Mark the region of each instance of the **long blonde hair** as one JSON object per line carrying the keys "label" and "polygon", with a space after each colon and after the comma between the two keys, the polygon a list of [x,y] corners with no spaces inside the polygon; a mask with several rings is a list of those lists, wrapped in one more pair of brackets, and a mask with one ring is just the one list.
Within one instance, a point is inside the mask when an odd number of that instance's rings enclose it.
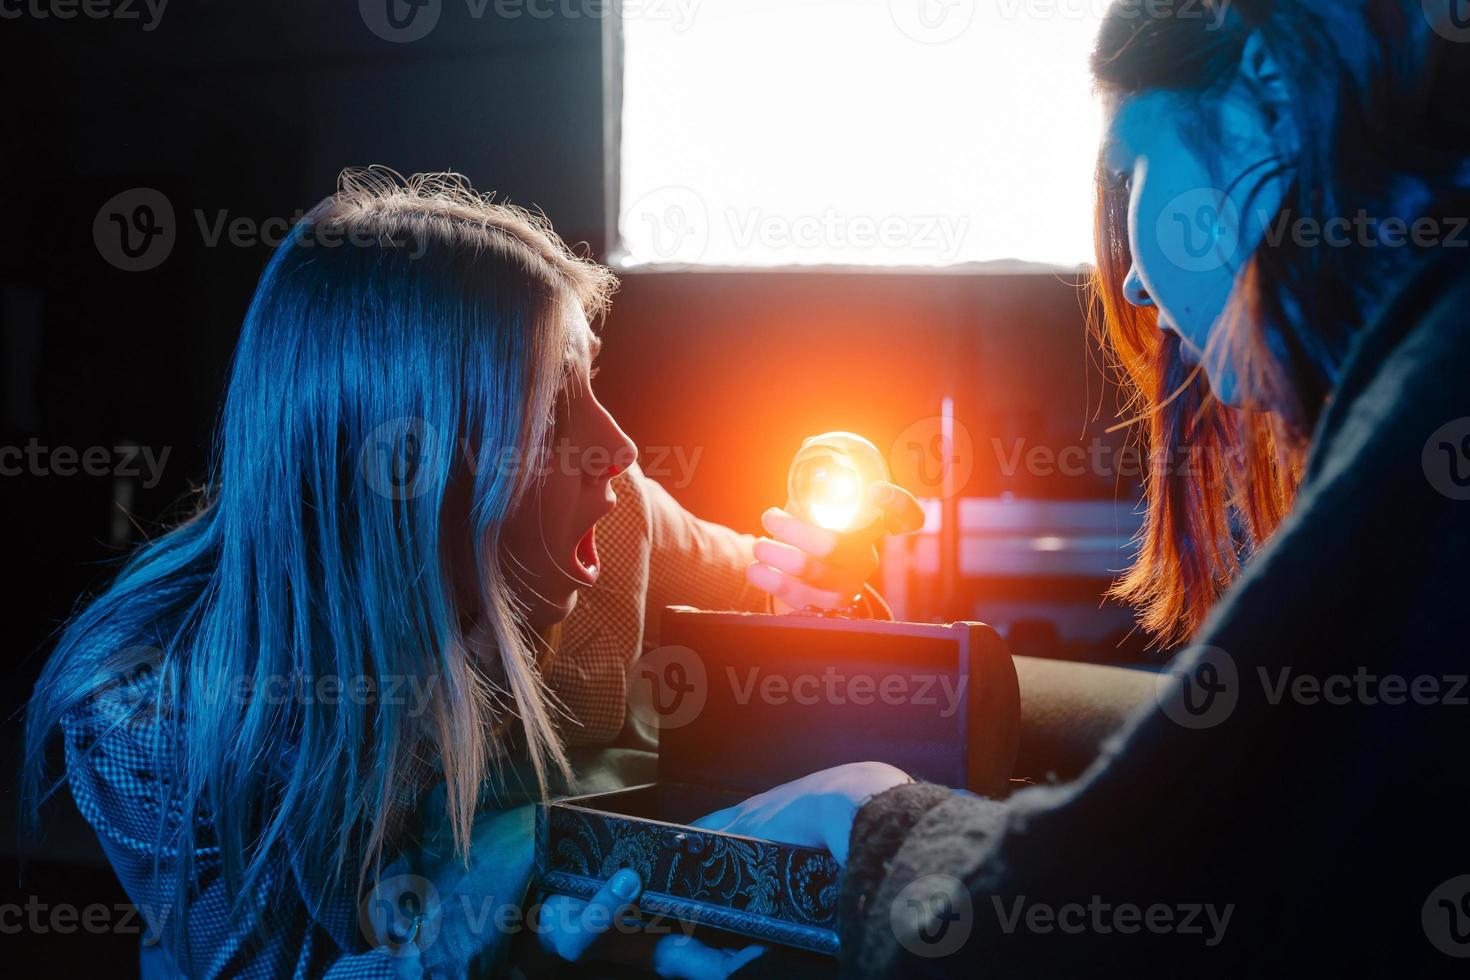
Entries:
{"label": "long blonde hair", "polygon": [[[311,210],[274,254],[257,287],[236,349],[201,506],[192,518],[138,550],[107,589],[68,625],[48,662],[28,712],[28,790],[33,814],[45,796],[45,745],[66,712],[118,689],[139,665],[138,644],[157,644],[147,666],[158,677],[157,696],[140,699],[129,722],[177,729],[177,753],[158,762],[177,805],[162,807],[157,855],[180,855],[173,898],[181,904],[189,893],[196,822],[178,814],[207,814],[225,874],[247,915],[270,914],[243,901],[283,854],[308,863],[329,883],[356,864],[359,888],[381,865],[428,758],[445,781],[454,841],[467,854],[475,806],[514,729],[541,785],[568,768],[525,619],[500,564],[500,529],[542,470],[555,404],[569,361],[564,303],[579,302],[590,318],[603,312],[616,282],[607,270],[572,253],[541,216],[491,201],[455,174],[399,175],[374,167],[343,172],[336,192]],[[258,696],[261,679],[366,678],[372,692],[409,678],[430,695],[425,704]],[[473,609],[461,608],[445,543],[466,534],[477,543]],[[449,490],[471,485],[467,515],[449,514]],[[248,698],[220,700],[242,678],[256,684]],[[473,650],[472,631],[485,636],[488,650]]]}

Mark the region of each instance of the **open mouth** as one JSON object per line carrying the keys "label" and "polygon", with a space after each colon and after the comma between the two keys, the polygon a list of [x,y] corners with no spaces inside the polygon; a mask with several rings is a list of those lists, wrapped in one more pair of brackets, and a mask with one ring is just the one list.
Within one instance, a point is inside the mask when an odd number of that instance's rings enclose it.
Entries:
{"label": "open mouth", "polygon": [[595,584],[600,572],[600,564],[596,546],[595,523],[578,541],[573,554],[573,565],[575,576],[584,584],[589,586]]}

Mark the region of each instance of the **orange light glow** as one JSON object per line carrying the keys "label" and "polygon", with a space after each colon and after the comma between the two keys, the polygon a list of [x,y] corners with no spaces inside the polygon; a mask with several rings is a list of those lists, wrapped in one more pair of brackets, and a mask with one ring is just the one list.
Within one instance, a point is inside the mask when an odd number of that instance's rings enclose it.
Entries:
{"label": "orange light glow", "polygon": [[831,465],[820,469],[814,474],[810,497],[805,500],[805,506],[818,526],[831,530],[846,530],[852,526],[859,513],[861,502],[861,482],[855,470],[838,456],[831,459]]}
{"label": "orange light glow", "polygon": [[807,439],[793,460],[788,479],[788,490],[790,505],[794,513],[825,529],[843,532],[860,531],[875,525],[880,514],[869,498],[869,489],[875,481],[888,480],[888,470],[881,452],[868,440],[848,432],[831,432]]}

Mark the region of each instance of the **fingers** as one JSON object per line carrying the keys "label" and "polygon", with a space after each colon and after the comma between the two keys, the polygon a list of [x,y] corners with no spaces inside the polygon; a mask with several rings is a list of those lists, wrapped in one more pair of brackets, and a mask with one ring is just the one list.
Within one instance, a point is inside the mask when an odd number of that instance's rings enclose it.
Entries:
{"label": "fingers", "polygon": [[815,558],[821,559],[832,555],[837,551],[841,537],[835,532],[806,523],[778,508],[770,508],[762,516],[762,525],[771,536]]}
{"label": "fingers", "polygon": [[[568,918],[568,928],[558,930],[553,938],[553,948],[557,955],[569,962],[578,962],[587,951],[626,911],[641,892],[642,882],[633,870],[625,868],[614,874],[584,906],[578,916]],[[553,915],[551,922],[564,921]],[[547,911],[553,906],[549,900],[546,906]]]}
{"label": "fingers", "polygon": [[730,976],[737,972],[748,963],[766,952],[765,946],[751,945],[739,950],[725,950],[726,960],[726,971],[725,976]]}
{"label": "fingers", "polygon": [[741,808],[740,806],[732,806],[706,815],[691,822],[690,826],[702,829],[715,830],[721,830],[728,826],[738,818]]}
{"label": "fingers", "polygon": [[850,596],[860,590],[864,584],[878,569],[878,559],[875,548],[855,548],[825,561],[814,558],[794,546],[762,537],[753,547],[756,560],[817,588]]}
{"label": "fingers", "polygon": [[765,538],[756,541],[753,552],[756,560],[796,577],[805,578],[822,569],[822,564],[812,559],[803,551],[786,543]]}
{"label": "fingers", "polygon": [[[789,608],[839,609],[850,604],[879,566],[878,553],[870,535],[842,534],[812,525],[774,507],[763,514],[762,523],[772,539],[760,539],[755,546],[756,563],[747,570],[748,580]],[[907,491],[890,484],[874,484],[883,491],[874,498],[881,497],[885,525],[907,530],[923,525],[923,508]]]}
{"label": "fingers", "polygon": [[791,608],[797,610],[812,607],[823,609],[839,609],[852,601],[854,595],[815,587],[778,569],[760,562],[754,562],[746,570],[747,580],[757,588],[768,593]]}
{"label": "fingers", "polygon": [[921,529],[925,522],[925,514],[922,506],[916,498],[906,490],[893,484],[879,481],[874,483],[870,489],[871,499],[883,512],[885,526],[889,533],[898,534],[910,533]]}
{"label": "fingers", "polygon": [[739,950],[715,949],[689,936],[666,936],[654,947],[653,966],[658,976],[672,980],[723,980],[766,951],[764,947],[752,945]]}

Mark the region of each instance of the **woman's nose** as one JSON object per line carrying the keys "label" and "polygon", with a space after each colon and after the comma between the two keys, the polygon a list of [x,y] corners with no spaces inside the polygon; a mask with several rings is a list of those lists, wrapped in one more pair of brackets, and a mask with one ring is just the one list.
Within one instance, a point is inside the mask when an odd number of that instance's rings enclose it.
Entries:
{"label": "woman's nose", "polygon": [[1141,307],[1151,307],[1155,305],[1143,283],[1136,262],[1130,269],[1123,286],[1124,297],[1130,304]]}
{"label": "woman's nose", "polygon": [[629,469],[636,462],[638,455],[638,448],[631,438],[625,433],[610,412],[602,407],[602,413],[606,430],[606,444],[610,451],[611,464],[608,470],[603,476],[610,478]]}

